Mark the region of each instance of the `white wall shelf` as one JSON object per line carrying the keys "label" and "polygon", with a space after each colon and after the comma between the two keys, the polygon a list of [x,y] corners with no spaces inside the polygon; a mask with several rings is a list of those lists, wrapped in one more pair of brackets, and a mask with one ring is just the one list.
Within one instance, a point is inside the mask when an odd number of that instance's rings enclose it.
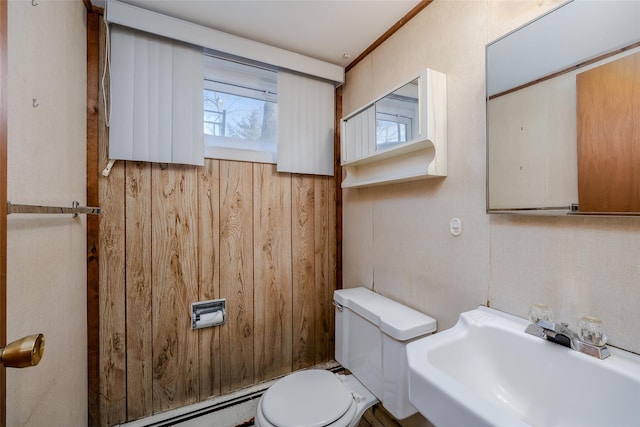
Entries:
{"label": "white wall shelf", "polygon": [[[342,165],[346,173],[341,188],[352,188],[447,176],[447,122],[446,75],[427,68],[415,78],[401,85],[343,118],[341,122],[343,139],[341,145]],[[380,119],[380,101],[395,98],[409,98],[404,94],[410,86],[415,93],[413,100],[417,105],[413,114],[407,113],[407,109],[397,115],[409,115],[411,124],[407,125],[406,132],[408,141],[383,149],[377,140],[378,123]]]}

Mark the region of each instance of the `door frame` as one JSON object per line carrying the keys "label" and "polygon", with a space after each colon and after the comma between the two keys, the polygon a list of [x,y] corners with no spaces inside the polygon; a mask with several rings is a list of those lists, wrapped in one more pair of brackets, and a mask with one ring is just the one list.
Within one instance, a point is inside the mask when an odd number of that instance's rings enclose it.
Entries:
{"label": "door frame", "polygon": [[[92,427],[101,425],[100,404],[100,298],[99,279],[99,216],[88,215],[87,220],[87,316],[88,406],[88,425]],[[99,115],[98,111],[100,78],[100,28],[103,11],[92,7],[89,1],[87,5],[87,130],[86,157],[86,200],[88,206],[99,206],[99,174],[98,153]]]}

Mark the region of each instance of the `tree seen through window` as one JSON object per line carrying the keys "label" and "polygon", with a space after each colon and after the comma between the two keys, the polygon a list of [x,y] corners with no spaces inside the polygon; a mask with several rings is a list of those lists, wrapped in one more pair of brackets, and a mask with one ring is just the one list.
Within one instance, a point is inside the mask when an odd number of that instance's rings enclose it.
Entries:
{"label": "tree seen through window", "polygon": [[277,103],[266,100],[248,97],[205,89],[204,94],[204,134],[221,137],[255,141],[275,140],[277,131]]}

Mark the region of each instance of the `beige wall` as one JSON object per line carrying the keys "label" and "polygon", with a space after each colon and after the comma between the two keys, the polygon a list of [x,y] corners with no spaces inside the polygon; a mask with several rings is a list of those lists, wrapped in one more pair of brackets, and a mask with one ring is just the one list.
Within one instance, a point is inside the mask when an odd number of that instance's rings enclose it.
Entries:
{"label": "beige wall", "polygon": [[[343,276],[345,288],[364,285],[436,317],[441,331],[452,326],[461,312],[489,303],[493,307],[525,318],[530,303],[545,302],[552,306],[557,318],[573,323],[586,313],[605,320],[611,344],[640,353],[640,265],[640,218],[601,218],[500,216],[485,214],[485,148],[484,49],[487,43],[556,5],[558,1],[482,1],[436,0],[347,74],[343,95],[343,110],[346,114],[428,67],[446,73],[448,78],[448,178],[344,191]],[[462,219],[463,233],[458,238],[449,234],[449,220],[455,217]]]}
{"label": "beige wall", "polygon": [[[8,158],[8,198],[11,202],[69,206],[74,199],[84,204],[86,188],[85,181],[86,109],[86,13],[82,1],[37,0],[37,7],[25,0],[10,0],[8,5],[9,75]],[[40,216],[15,214],[8,217],[7,337],[9,341],[31,333],[43,332],[46,338],[45,353],[40,365],[34,368],[7,371],[7,426],[86,426],[87,414],[86,303],[85,217],[74,219],[69,215]],[[36,97],[37,108],[32,107]]]}

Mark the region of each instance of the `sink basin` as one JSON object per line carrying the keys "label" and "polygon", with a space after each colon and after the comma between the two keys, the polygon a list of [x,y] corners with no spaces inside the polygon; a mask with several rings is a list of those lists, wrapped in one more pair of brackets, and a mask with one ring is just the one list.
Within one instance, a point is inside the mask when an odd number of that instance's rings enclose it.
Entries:
{"label": "sink basin", "polygon": [[407,347],[409,370],[409,399],[422,415],[437,427],[529,426],[548,427],[567,426],[640,427],[640,356],[610,347],[611,357],[601,360],[524,333],[529,321],[485,307],[479,308],[462,314],[454,328],[411,342]]}

